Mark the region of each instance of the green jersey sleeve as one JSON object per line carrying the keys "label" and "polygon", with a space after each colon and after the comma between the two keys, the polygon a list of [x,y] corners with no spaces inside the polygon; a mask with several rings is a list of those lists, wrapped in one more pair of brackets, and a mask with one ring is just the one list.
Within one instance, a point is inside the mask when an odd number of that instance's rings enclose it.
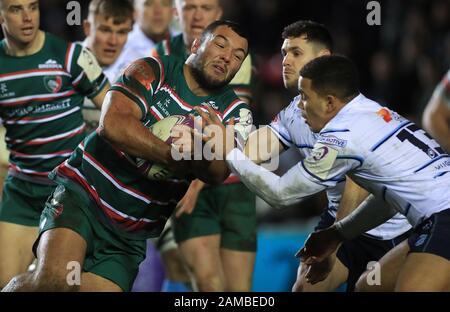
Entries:
{"label": "green jersey sleeve", "polygon": [[129,65],[115,83],[112,85],[111,89],[122,93],[138,105],[142,112],[142,120],[148,115],[151,104],[151,101],[154,93],[162,84],[164,77],[164,70],[162,62],[156,58],[150,57],[148,58],[138,59]]}

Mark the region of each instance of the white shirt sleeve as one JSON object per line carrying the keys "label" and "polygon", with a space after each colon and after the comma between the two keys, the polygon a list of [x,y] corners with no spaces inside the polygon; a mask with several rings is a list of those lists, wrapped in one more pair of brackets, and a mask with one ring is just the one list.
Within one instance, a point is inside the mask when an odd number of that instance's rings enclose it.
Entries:
{"label": "white shirt sleeve", "polygon": [[280,208],[293,204],[299,201],[304,197],[318,192],[324,189],[326,186],[314,182],[308,179],[303,173],[298,164],[291,168],[287,173],[280,177],[264,168],[255,164],[249,159],[238,149],[234,149],[227,155],[226,160],[229,165],[232,172],[239,175],[241,180],[251,191],[255,193],[273,207]]}
{"label": "white shirt sleeve", "polygon": [[292,139],[287,125],[289,124],[293,117],[293,111],[298,102],[297,97],[292,100],[290,105],[278,113],[275,117],[270,123],[269,127],[278,138],[286,147],[290,147],[294,144]]}
{"label": "white shirt sleeve", "polygon": [[251,190],[273,207],[279,208],[293,204],[300,201],[304,197],[317,193],[329,187],[334,187],[338,183],[343,181],[347,172],[359,166],[364,161],[353,156],[349,157],[342,153],[342,150],[333,148],[322,143],[316,143],[310,156],[295,165],[286,173],[281,177],[255,164],[237,149],[232,150],[225,158],[232,172],[240,176],[242,182]]}

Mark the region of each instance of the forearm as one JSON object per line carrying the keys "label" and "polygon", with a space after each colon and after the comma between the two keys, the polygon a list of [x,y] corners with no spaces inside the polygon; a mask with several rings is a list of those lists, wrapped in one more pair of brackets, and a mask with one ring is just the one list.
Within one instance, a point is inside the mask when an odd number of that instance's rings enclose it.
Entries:
{"label": "forearm", "polygon": [[213,185],[217,185],[222,183],[230,174],[230,170],[226,162],[222,160],[214,160],[212,161],[203,160],[199,161],[193,161],[194,170],[196,177],[205,183]]}
{"label": "forearm", "polygon": [[171,155],[171,148],[170,146],[153,135],[149,129],[147,129],[132,113],[116,112],[112,106],[101,120],[100,127],[100,135],[117,148],[128,154],[164,165],[168,165],[173,161]]}
{"label": "forearm", "polygon": [[247,157],[255,163],[259,164],[279,155],[284,149],[283,145],[282,145],[277,137],[272,131],[269,127],[263,127],[251,133],[244,148],[244,152]]}
{"label": "forearm", "polygon": [[446,151],[450,151],[450,120],[443,118],[443,116],[436,114],[435,113],[432,117],[430,122],[427,128],[427,130]]}
{"label": "forearm", "polygon": [[396,211],[386,204],[382,199],[371,194],[350,214],[335,224],[336,229],[337,229],[343,238],[348,239],[352,239],[374,228],[390,219],[396,214]]}
{"label": "forearm", "polygon": [[349,215],[352,212],[368,197],[370,193],[358,185],[352,180],[347,176],[346,180],[345,187],[336,215],[336,221],[338,221]]}
{"label": "forearm", "polygon": [[308,180],[299,173],[296,166],[290,169],[286,174],[281,177],[255,164],[240,151],[235,149],[227,155],[227,162],[232,172],[238,175],[243,183],[251,190],[273,207],[277,208],[281,208],[298,202],[305,197],[320,191],[325,188]]}
{"label": "forearm", "polygon": [[432,135],[446,151],[450,152],[450,109],[448,109],[443,102],[440,96],[433,96],[424,112],[422,121],[424,129]]}

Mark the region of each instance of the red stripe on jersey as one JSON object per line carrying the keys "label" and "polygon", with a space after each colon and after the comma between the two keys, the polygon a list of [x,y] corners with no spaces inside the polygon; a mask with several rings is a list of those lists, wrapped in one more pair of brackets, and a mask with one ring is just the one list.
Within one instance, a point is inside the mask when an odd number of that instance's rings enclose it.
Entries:
{"label": "red stripe on jersey", "polygon": [[69,168],[63,162],[58,168],[58,173],[69,178],[74,181],[78,184],[82,186],[90,195],[95,202],[97,206],[101,208],[104,213],[112,220],[117,223],[125,227],[125,230],[137,230],[145,227],[149,225],[149,224],[153,226],[158,221],[152,222],[147,222],[143,220],[132,220],[129,216],[125,217],[111,209],[102,203],[102,201],[100,197],[93,187],[84,179],[71,169]]}
{"label": "red stripe on jersey", "polygon": [[14,72],[12,72],[5,74],[0,75],[0,78],[3,78],[18,75],[23,74],[27,74],[41,72],[65,72],[61,69],[34,69],[30,70],[26,70]]}

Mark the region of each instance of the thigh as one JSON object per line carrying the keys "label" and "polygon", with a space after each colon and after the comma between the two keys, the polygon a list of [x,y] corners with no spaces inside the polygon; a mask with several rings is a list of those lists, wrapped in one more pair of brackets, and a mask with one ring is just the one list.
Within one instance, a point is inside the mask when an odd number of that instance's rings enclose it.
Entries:
{"label": "thigh", "polygon": [[36,239],[38,232],[38,228],[36,227],[27,226],[4,222],[0,222],[0,288],[4,287],[12,277],[25,272],[33,260],[34,256],[32,252],[32,247],[33,243]]}
{"label": "thigh", "polygon": [[123,290],[115,283],[105,278],[90,272],[82,273],[80,289],[79,292],[122,292]]}
{"label": "thigh", "polygon": [[395,291],[428,291],[437,292],[450,291],[450,261],[440,256],[427,253],[409,253],[399,273],[395,287]]}
{"label": "thigh", "polygon": [[189,268],[196,276],[201,274],[203,272],[220,272],[222,267],[220,259],[220,235],[209,235],[190,239],[189,239],[179,244],[179,248],[182,256]]}
{"label": "thigh", "polygon": [[226,249],[222,247],[221,252],[221,256],[224,274],[225,276],[225,291],[241,291],[246,292],[251,291],[253,274],[255,259],[255,252],[245,252]]}
{"label": "thigh", "polygon": [[82,266],[83,266],[87,244],[83,237],[71,229],[63,228],[53,228],[42,233],[39,240],[37,248],[37,263],[36,268],[33,274],[39,285],[39,290],[50,291],[78,290],[81,282]]}
{"label": "thigh", "polygon": [[409,251],[409,246],[407,240],[405,240],[385,254],[378,262],[379,265],[370,270],[366,270],[360,277],[356,285],[356,291],[369,291],[373,292],[376,291],[389,292],[394,291],[397,278],[398,278],[399,273]]}

